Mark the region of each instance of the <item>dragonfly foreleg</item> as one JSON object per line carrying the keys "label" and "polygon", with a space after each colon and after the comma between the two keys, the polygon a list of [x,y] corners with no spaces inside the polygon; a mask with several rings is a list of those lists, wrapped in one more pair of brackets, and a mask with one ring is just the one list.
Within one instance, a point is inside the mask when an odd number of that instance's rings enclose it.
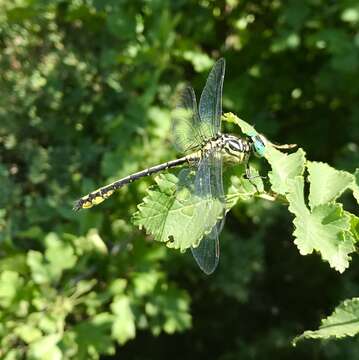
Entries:
{"label": "dragonfly foreleg", "polygon": [[266,177],[267,176],[256,175],[252,175],[251,172],[249,164],[249,156],[247,156],[245,162],[245,171],[244,178],[250,182],[256,189],[258,193],[260,192],[255,182],[251,181],[256,178],[260,178],[265,179]]}

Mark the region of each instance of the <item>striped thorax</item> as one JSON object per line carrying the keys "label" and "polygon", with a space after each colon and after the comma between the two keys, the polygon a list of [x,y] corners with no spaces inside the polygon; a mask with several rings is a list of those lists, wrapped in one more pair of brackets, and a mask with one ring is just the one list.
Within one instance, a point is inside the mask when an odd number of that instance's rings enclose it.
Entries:
{"label": "striped thorax", "polygon": [[217,151],[221,151],[227,161],[234,161],[240,163],[244,161],[249,154],[252,148],[250,142],[246,140],[232,135],[226,134],[220,134],[218,137],[209,141],[203,146],[202,151],[202,157],[206,152]]}

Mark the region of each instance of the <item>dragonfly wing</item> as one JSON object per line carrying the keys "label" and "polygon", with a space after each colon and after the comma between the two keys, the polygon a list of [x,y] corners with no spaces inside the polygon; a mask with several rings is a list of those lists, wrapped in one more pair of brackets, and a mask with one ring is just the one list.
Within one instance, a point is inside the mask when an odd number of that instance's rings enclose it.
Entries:
{"label": "dragonfly wing", "polygon": [[218,264],[220,252],[219,241],[219,235],[223,227],[225,212],[225,200],[223,188],[222,173],[222,160],[221,153],[216,151],[212,151],[202,158],[199,164],[195,180],[195,186],[194,190],[196,195],[206,201],[206,208],[204,212],[207,216],[212,211],[218,211],[218,209],[213,207],[220,205],[218,215],[219,218],[217,222],[214,226],[210,224],[204,230],[207,234],[202,239],[197,247],[192,247],[191,249],[194,257],[201,270],[210,275],[216,268]]}
{"label": "dragonfly wing", "polygon": [[203,238],[200,243],[197,247],[191,247],[192,254],[201,270],[208,275],[212,274],[218,265],[220,253],[219,240],[219,233],[216,224],[210,233]]}
{"label": "dragonfly wing", "polygon": [[199,113],[202,124],[205,130],[203,130],[204,133],[208,133],[209,137],[214,137],[220,132],[221,126],[222,104],[222,95],[223,85],[225,70],[225,60],[222,58],[216,62],[211,71],[209,75],[205,86],[201,95],[199,106]]}
{"label": "dragonfly wing", "polygon": [[201,145],[206,140],[201,132],[200,125],[200,119],[198,114],[197,103],[193,88],[187,87],[182,93],[178,104],[172,115],[172,131],[174,138],[174,144],[177,150],[182,153],[186,153],[198,149]]}

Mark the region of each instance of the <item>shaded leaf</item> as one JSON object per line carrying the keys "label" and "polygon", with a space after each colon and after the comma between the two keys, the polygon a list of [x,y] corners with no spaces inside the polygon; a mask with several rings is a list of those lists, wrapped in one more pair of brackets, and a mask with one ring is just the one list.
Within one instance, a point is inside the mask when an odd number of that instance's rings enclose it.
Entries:
{"label": "shaded leaf", "polygon": [[97,354],[97,358],[101,354],[114,354],[114,346],[110,336],[111,332],[111,328],[113,321],[113,316],[108,313],[98,313],[90,319],[77,324],[72,330],[75,339],[78,346],[78,349],[76,355],[78,359],[88,359],[90,353],[92,358]]}

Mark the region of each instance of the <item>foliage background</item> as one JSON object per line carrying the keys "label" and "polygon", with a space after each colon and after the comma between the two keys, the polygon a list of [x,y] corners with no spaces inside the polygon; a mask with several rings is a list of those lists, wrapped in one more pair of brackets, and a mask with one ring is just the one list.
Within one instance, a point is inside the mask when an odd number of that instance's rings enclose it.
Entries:
{"label": "foliage background", "polygon": [[[337,168],[353,172],[358,163],[359,113],[359,8],[356,0],[251,1],[81,0],[72,1],[0,0],[0,238],[1,242],[0,279],[0,317],[1,358],[68,359],[108,358],[153,359],[167,358],[246,359],[358,359],[357,338],[337,342],[301,342],[294,349],[289,341],[304,330],[317,327],[321,318],[330,313],[341,300],[358,295],[356,257],[343,276],[336,273],[316,255],[301,257],[293,244],[291,216],[286,207],[261,200],[253,200],[237,205],[229,215],[221,239],[222,254],[219,269],[209,278],[199,272],[190,254],[179,254],[153,242],[131,224],[131,217],[153,178],[134,183],[100,206],[74,215],[71,209],[73,200],[101,185],[132,172],[176,156],[170,141],[170,114],[179,86],[188,81],[200,92],[215,58],[224,56],[227,61],[223,103],[225,111],[231,111],[250,122],[273,141],[298,144],[306,150],[308,159],[327,162]],[[357,214],[353,199],[344,195],[345,208]],[[264,174],[267,164],[259,160],[257,165]]]}

